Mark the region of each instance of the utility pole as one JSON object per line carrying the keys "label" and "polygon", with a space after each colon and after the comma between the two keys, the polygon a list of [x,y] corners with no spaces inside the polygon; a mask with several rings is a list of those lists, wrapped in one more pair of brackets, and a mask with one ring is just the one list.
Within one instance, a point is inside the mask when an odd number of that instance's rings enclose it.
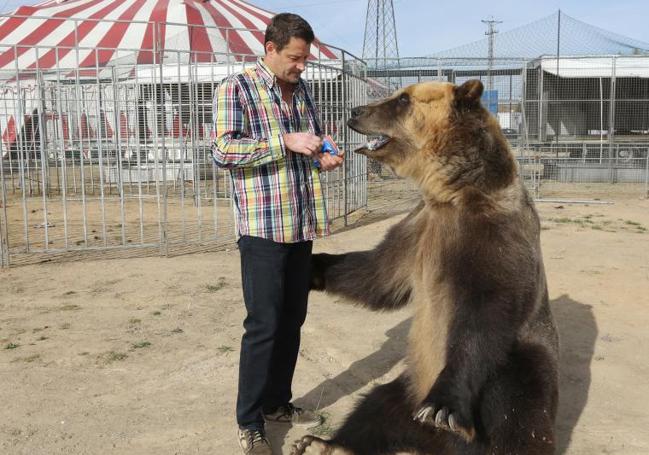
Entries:
{"label": "utility pole", "polygon": [[[403,80],[398,75],[400,66],[397,33],[394,13],[393,0],[368,0],[362,58],[366,62],[372,78],[381,83],[379,87],[371,88],[373,84],[368,86],[367,97],[369,101],[383,98],[396,89],[400,88]],[[379,176],[383,173],[381,163],[375,160],[369,160],[367,164],[369,172]],[[391,77],[394,73],[395,77]]]}
{"label": "utility pole", "polygon": [[488,36],[488,44],[489,48],[488,53],[488,74],[487,72],[488,82],[487,88],[489,91],[493,90],[493,74],[492,74],[494,55],[494,41],[495,35],[499,31],[495,29],[495,25],[503,22],[501,21],[497,21],[493,17],[490,19],[480,21],[488,26],[488,31],[484,34]]}

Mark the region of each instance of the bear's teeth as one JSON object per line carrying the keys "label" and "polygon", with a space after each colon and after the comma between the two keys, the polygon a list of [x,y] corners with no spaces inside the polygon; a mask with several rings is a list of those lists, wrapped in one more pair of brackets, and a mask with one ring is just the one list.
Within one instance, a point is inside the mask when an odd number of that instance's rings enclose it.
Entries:
{"label": "bear's teeth", "polygon": [[390,141],[390,137],[382,135],[380,137],[373,139],[366,144],[366,148],[371,151],[377,150],[379,148],[386,144]]}

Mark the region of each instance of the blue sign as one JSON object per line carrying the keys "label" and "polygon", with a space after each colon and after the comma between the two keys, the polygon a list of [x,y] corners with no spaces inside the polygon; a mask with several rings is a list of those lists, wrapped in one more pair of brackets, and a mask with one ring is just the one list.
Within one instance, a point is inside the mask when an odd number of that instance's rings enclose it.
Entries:
{"label": "blue sign", "polygon": [[498,90],[485,90],[482,95],[481,99],[483,106],[485,106],[489,112],[497,116],[498,110]]}

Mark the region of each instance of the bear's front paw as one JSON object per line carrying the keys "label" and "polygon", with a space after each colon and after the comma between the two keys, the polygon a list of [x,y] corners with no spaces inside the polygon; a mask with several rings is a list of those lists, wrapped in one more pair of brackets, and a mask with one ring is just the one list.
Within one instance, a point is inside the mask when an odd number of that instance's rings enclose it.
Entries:
{"label": "bear's front paw", "polygon": [[330,267],[340,261],[340,256],[322,253],[312,255],[310,289],[321,291],[326,289],[326,283],[325,276]]}
{"label": "bear's front paw", "polygon": [[423,424],[432,426],[439,429],[452,432],[463,438],[467,442],[473,441],[475,437],[475,429],[470,409],[470,397],[460,397],[458,393],[454,392],[449,389],[445,390],[441,387],[434,387],[426,399],[415,413],[413,419]]}

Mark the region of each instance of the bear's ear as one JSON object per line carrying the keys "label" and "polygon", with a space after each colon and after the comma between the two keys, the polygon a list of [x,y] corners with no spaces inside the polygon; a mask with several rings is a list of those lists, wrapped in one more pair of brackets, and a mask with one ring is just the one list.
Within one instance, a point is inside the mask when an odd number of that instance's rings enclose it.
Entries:
{"label": "bear's ear", "polygon": [[458,103],[462,105],[469,106],[474,106],[480,103],[480,99],[483,93],[484,87],[481,81],[477,80],[470,80],[459,86],[455,88],[455,98]]}

